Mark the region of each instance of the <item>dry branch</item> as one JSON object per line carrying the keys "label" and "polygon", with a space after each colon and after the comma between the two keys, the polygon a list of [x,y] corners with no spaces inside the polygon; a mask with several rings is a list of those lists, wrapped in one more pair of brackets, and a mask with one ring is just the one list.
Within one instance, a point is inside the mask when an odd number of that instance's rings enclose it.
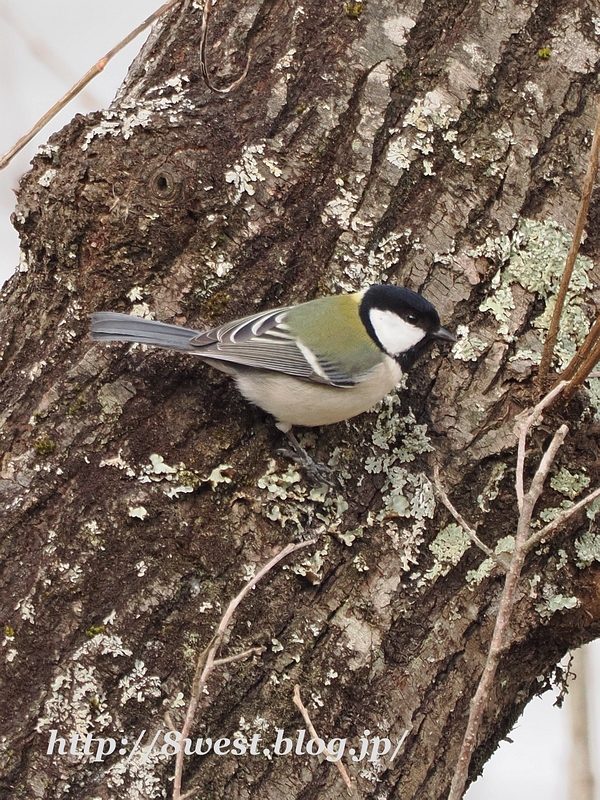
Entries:
{"label": "dry branch", "polygon": [[200,43],[200,55],[201,73],[206,86],[212,91],[218,93],[227,94],[239,86],[247,76],[252,54],[251,50],[248,51],[245,68],[239,78],[238,78],[226,87],[222,88],[216,87],[211,81],[209,76],[206,55],[206,43],[208,28],[208,22],[213,2],[213,0],[205,0],[202,19]]}
{"label": "dry branch", "polygon": [[[308,711],[302,702],[300,695],[300,687],[296,683],[294,690],[293,701],[300,711],[308,727],[312,738],[316,739],[320,738],[317,733],[312,722]],[[355,796],[355,791],[351,780],[343,764],[339,761],[335,761],[336,766],[340,772],[348,789],[348,793],[352,796]],[[323,752],[326,757],[332,758],[331,753],[324,747]]]}
{"label": "dry branch", "polygon": [[439,497],[444,505],[454,518],[467,534],[473,543],[480,549],[504,571],[506,571],[508,565],[504,559],[499,556],[478,537],[475,531],[455,507],[450,500],[441,483],[439,472],[439,465],[435,463],[434,470],[434,485]]}
{"label": "dry branch", "polygon": [[5,168],[15,156],[75,97],[99,74],[103,71],[109,61],[149,26],[173,7],[182,2],[182,0],[171,0],[165,3],[125,37],[102,58],[56,103],[37,121],[30,131],[20,138],[10,150],[0,157],[0,169]]}
{"label": "dry branch", "polygon": [[563,522],[600,495],[600,488],[591,493],[573,507],[563,512],[538,533],[532,534],[531,522],[535,506],[542,493],[545,481],[558,452],[568,433],[568,427],[564,424],[556,431],[549,446],[543,456],[528,491],[524,492],[524,472],[526,440],[532,426],[541,420],[543,410],[549,406],[567,384],[563,381],[544,397],[532,410],[521,414],[514,429],[519,438],[516,474],[516,491],[518,500],[519,516],[514,549],[506,575],[497,617],[484,669],[474,697],[471,702],[469,717],[456,768],[452,781],[448,800],[460,800],[464,793],[471,759],[477,744],[477,737],[489,699],[491,689],[500,658],[506,645],[506,635],[517,596],[517,589],[526,556],[535,545],[555,532]]}
{"label": "dry branch", "polygon": [[[210,643],[199,656],[192,685],[191,695],[180,737],[181,743],[189,735],[200,698],[209,677],[215,667],[222,664],[243,659],[264,650],[263,648],[253,648],[235,656],[228,658],[216,660],[216,655],[220,647],[237,608],[245,597],[263,577],[269,573],[276,565],[288,555],[315,543],[315,538],[297,543],[289,543],[260,570],[243,588],[229,604]],[[182,746],[177,753],[176,760],[173,792],[172,796],[173,800],[182,800],[181,787],[184,750]]]}
{"label": "dry branch", "polygon": [[574,266],[579,249],[583,232],[587,218],[594,182],[597,170],[600,146],[600,106],[599,104],[588,165],[583,190],[570,249],[566,261],[549,330],[545,341],[538,373],[538,378],[542,383],[547,376],[553,355],[560,324],[561,317]]}

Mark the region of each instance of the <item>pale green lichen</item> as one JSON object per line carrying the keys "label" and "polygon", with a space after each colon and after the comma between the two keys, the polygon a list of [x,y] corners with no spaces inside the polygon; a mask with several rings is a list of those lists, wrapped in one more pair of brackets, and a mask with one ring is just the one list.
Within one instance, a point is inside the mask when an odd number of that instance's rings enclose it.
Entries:
{"label": "pale green lichen", "polygon": [[420,552],[420,548],[424,540],[426,527],[424,519],[419,519],[412,526],[399,530],[397,521],[387,520],[385,527],[385,531],[391,540],[393,547],[398,553],[399,564],[403,572],[409,572],[418,562]]}
{"label": "pale green lichen", "polygon": [[515,537],[513,535],[509,535],[498,540],[494,549],[496,555],[508,554],[512,554],[514,552],[516,543]]}
{"label": "pale green lichen", "polygon": [[568,562],[568,556],[565,550],[561,548],[558,550],[556,563],[555,568],[558,571],[562,570]]}
{"label": "pale green lichen", "polygon": [[502,285],[494,286],[494,280],[492,282],[493,293],[480,304],[479,310],[483,312],[487,311],[491,312],[499,324],[498,332],[502,335],[507,335],[509,332],[509,325],[511,314],[515,307],[513,295],[509,285]]}
{"label": "pale green lichen", "polygon": [[481,563],[477,569],[473,570],[469,570],[466,574],[466,581],[469,586],[479,585],[481,582],[492,574],[495,567],[495,563],[491,558],[487,558]]}
{"label": "pale green lichen", "polygon": [[494,465],[485,486],[477,499],[477,503],[480,509],[486,513],[490,513],[491,505],[498,495],[500,484],[507,470],[507,464],[503,462]]}
{"label": "pale green lichen", "polygon": [[566,597],[560,593],[551,596],[542,603],[536,605],[536,609],[542,618],[543,619],[549,619],[552,615],[558,611],[569,610],[579,606],[579,601],[577,597]]}
{"label": "pale green lichen", "polygon": [[412,527],[403,529],[401,535],[396,527],[392,530],[388,521],[387,530],[398,552],[403,571],[407,571],[417,562],[420,546],[424,539],[425,520],[433,518],[436,504],[433,486],[425,472],[409,470],[405,465],[414,461],[418,455],[429,452],[433,449],[425,425],[418,424],[412,412],[402,416],[398,394],[386,396],[377,407],[378,417],[371,433],[371,455],[366,458],[364,464],[367,472],[384,475],[384,482],[380,490],[382,504],[379,511],[368,511],[367,525],[394,519],[413,519]]}
{"label": "pale green lichen", "polygon": [[[347,500],[338,491],[334,494],[326,483],[316,487],[308,487],[295,466],[290,465],[281,473],[277,471],[277,461],[270,459],[266,472],[257,480],[257,487],[267,493],[261,504],[261,511],[270,520],[279,522],[283,528],[288,523],[293,524],[298,532],[303,532],[314,522],[322,523],[328,533],[336,535],[341,527],[344,513],[348,508]],[[343,470],[335,470],[339,481],[343,483]]]}
{"label": "pale green lichen", "polygon": [[403,467],[389,467],[385,474],[385,480],[381,491],[383,504],[381,509],[377,514],[369,511],[368,520],[370,525],[375,520],[379,521],[397,517],[411,517],[418,521],[427,518],[432,518],[435,510],[435,496],[432,483],[426,475],[421,472],[413,473]]}
{"label": "pale green lichen", "polygon": [[307,579],[311,584],[316,585],[322,581],[323,577],[322,569],[329,549],[329,541],[327,540],[322,548],[316,551],[311,555],[305,558],[298,564],[294,565],[291,569],[294,573]]}
{"label": "pale green lichen", "polygon": [[[478,585],[483,580],[491,575],[497,565],[493,559],[487,558],[481,563],[477,569],[468,571],[466,577],[467,583],[471,585]],[[494,549],[495,554],[499,556],[509,555],[514,552],[516,542],[514,535],[509,535],[498,540]]]}
{"label": "pale green lichen", "polygon": [[541,523],[547,524],[557,518],[562,511],[566,510],[574,505],[573,501],[563,500],[560,506],[546,508],[540,511],[538,517],[540,518],[532,523],[532,527],[536,528],[541,526]]}
{"label": "pale green lichen", "polygon": [[369,511],[366,525],[347,531],[343,530],[343,517],[349,506],[342,492],[347,480],[353,477],[348,470],[345,451],[337,447],[328,463],[334,472],[342,491],[333,491],[326,484],[309,489],[295,466],[289,466],[284,472],[278,472],[277,463],[271,459],[266,471],[257,481],[257,486],[265,495],[260,504],[261,511],[268,519],[279,522],[283,526],[291,523],[299,533],[305,534],[316,523],[326,532],[335,536],[347,546],[351,546],[357,537],[363,535],[364,528],[391,519],[413,519],[413,529],[404,529],[401,535],[395,527],[392,537],[394,546],[399,551],[403,570],[407,570],[416,562],[425,527],[424,520],[434,517],[435,499],[432,483],[424,472],[410,471],[404,465],[414,461],[418,455],[432,450],[425,425],[418,425],[412,412],[404,416],[400,413],[400,399],[395,395],[389,395],[376,407],[378,415],[366,443],[371,452],[364,461],[365,471],[385,476],[381,491],[381,509]]}
{"label": "pale green lichen", "polygon": [[600,498],[597,498],[589,504],[586,508],[586,515],[591,521],[595,520],[596,516],[600,510]]}
{"label": "pale green lichen", "polygon": [[585,489],[590,485],[590,478],[586,475],[582,473],[572,473],[564,467],[555,476],[551,478],[550,483],[551,487],[572,500],[580,494]]}
{"label": "pale green lichen", "polygon": [[369,568],[366,563],[362,554],[358,554],[353,560],[353,564],[358,572],[365,572],[369,570]]}
{"label": "pale green lichen", "polygon": [[479,357],[483,354],[488,347],[487,343],[485,342],[475,334],[470,334],[469,326],[465,325],[459,325],[455,331],[459,341],[452,347],[452,355],[455,359],[465,361],[477,361]]}
{"label": "pale green lichen", "polygon": [[225,470],[231,470],[233,469],[232,465],[226,464],[221,464],[213,469],[207,479],[207,482],[210,482],[213,490],[220,484],[224,483],[228,484],[232,482],[232,480],[229,476],[225,474]]}
{"label": "pale green lichen", "polygon": [[138,506],[136,507],[129,507],[128,512],[128,516],[133,518],[137,518],[143,520],[148,516],[148,512],[146,508],[142,506]]}
{"label": "pale green lichen", "polygon": [[416,456],[434,450],[427,434],[427,425],[417,424],[414,415],[411,410],[405,417],[400,412],[400,399],[396,393],[386,396],[374,409],[378,414],[376,422],[371,432],[372,455],[365,459],[365,469],[371,473],[377,473],[386,472],[393,465],[408,463],[414,461]]}
{"label": "pale green lichen", "polygon": [[425,575],[425,579],[433,581],[448,574],[452,567],[457,565],[471,544],[471,540],[461,526],[451,523],[441,530],[429,547],[436,559],[434,565]]}
{"label": "pale green lichen", "polygon": [[[492,280],[490,293],[480,306],[480,310],[491,312],[499,324],[499,334],[512,338],[511,319],[515,304],[511,286],[518,284],[529,292],[542,298],[546,303],[544,312],[532,322],[542,341],[548,329],[571,240],[567,231],[553,221],[540,222],[528,219],[521,219],[517,229],[511,237],[504,235],[486,240],[484,244],[470,253],[475,257],[484,256],[500,264],[500,268]],[[583,295],[591,286],[588,275],[594,264],[589,258],[579,255],[576,260],[563,314],[562,322],[555,350],[557,365],[562,368],[568,363],[589,330],[589,322],[583,307]]]}
{"label": "pale green lichen", "polygon": [[351,546],[357,538],[361,538],[364,534],[364,529],[361,525],[359,527],[349,531],[337,533],[337,539],[341,541],[347,546]]}
{"label": "pale green lichen", "polygon": [[577,557],[576,566],[581,569],[589,566],[595,561],[600,561],[600,535],[592,533],[591,526],[575,543],[575,549]]}

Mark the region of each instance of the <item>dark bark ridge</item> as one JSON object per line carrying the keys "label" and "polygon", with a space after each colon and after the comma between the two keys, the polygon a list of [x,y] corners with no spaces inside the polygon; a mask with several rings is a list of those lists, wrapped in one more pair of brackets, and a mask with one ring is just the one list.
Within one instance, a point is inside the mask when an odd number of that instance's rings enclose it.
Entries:
{"label": "dark bark ridge", "polygon": [[[556,277],[543,266],[560,258],[563,229],[572,227],[597,99],[599,48],[592,2],[367,4],[357,19],[342,4],[218,3],[212,11],[207,52],[213,82],[222,87],[240,75],[251,47],[251,70],[238,90],[222,96],[206,90],[197,60],[201,5],[186,3],[155,28],[109,111],[76,118],[42,149],[22,183],[14,219],[22,239],[22,263],[0,295],[0,398],[1,605],[3,630],[1,789],[2,797],[163,797],[173,765],[163,758],[131,759],[115,751],[101,764],[75,756],[46,756],[49,731],[133,738],[165,728],[164,710],[180,725],[179,691],[187,697],[196,655],[208,642],[224,608],[249,573],[295,535],[320,535],[313,553],[301,552],[256,589],[237,614],[227,653],[266,644],[264,656],[223,668],[213,676],[194,736],[274,735],[304,727],[291,698],[297,681],[322,737],[408,736],[395,763],[348,764],[362,797],[442,798],[447,792],[471,697],[483,665],[501,587],[500,576],[475,574],[485,557],[466,543],[432,493],[432,464],[438,458],[454,500],[490,547],[515,531],[513,416],[531,401],[530,375],[539,339],[539,319]],[[150,310],[160,319],[201,327],[265,308],[387,279],[424,291],[448,325],[470,328],[457,358],[435,349],[410,372],[406,389],[375,413],[312,433],[319,456],[335,458],[343,490],[319,496],[273,454],[280,441],[270,422],[240,399],[227,378],[182,355],[91,345],[86,334],[93,310]],[[473,776],[532,696],[545,687],[566,650],[595,637],[599,618],[594,520],[582,515],[573,529],[531,555],[473,771]],[[338,798],[344,786],[334,766],[315,758],[212,755],[187,758],[184,784],[203,797]],[[598,446],[593,407],[581,397],[568,410],[572,430],[544,499],[544,509],[569,501],[584,478],[598,485]],[[595,268],[592,260],[579,266],[580,294],[567,327],[577,335],[593,313]],[[530,443],[532,466],[556,421],[550,419]],[[598,237],[590,226],[585,255],[598,256]]]}

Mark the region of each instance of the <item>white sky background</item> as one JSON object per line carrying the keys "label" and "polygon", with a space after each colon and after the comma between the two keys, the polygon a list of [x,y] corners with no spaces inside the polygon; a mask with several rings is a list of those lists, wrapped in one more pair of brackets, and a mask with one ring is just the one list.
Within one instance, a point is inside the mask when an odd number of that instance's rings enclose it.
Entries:
{"label": "white sky background", "polygon": [[[121,39],[160,6],[162,0],[104,0],[100,2],[89,0],[0,0],[0,153],[6,152],[22,134],[91,67]],[[553,697],[548,694],[530,705],[510,736],[512,744],[505,742],[487,765],[483,775],[467,793],[466,800],[567,800],[568,748],[568,712],[553,707]],[[15,204],[14,191],[38,146],[79,112],[86,113],[109,104],[146,36],[145,32],[115,58],[78,99],[74,100],[0,175],[0,285],[12,274],[19,262],[18,238],[9,220]],[[594,643],[592,663],[597,685],[600,672],[600,647]],[[595,691],[592,721],[600,718],[600,692]],[[595,753],[600,754],[600,737],[595,735]]]}
{"label": "white sky background", "polygon": [[[161,5],[164,0],[55,0],[0,0],[0,154],[5,152],[110,49]],[[110,103],[130,64],[147,36],[147,31],[114,58],[78,98],[71,102],[49,125],[0,175],[0,284],[14,272],[19,262],[18,238],[10,222],[10,215],[14,209],[16,188],[39,144],[44,143],[52,132],[61,128],[77,113],[84,113],[105,107]]]}

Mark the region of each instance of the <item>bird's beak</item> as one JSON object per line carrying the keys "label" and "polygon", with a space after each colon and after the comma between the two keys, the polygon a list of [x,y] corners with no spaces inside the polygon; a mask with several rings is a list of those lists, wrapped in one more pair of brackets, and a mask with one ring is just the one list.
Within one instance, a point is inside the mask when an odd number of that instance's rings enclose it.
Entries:
{"label": "bird's beak", "polygon": [[452,342],[457,342],[458,340],[456,336],[446,329],[440,326],[437,331],[434,332],[433,335],[436,338]]}

